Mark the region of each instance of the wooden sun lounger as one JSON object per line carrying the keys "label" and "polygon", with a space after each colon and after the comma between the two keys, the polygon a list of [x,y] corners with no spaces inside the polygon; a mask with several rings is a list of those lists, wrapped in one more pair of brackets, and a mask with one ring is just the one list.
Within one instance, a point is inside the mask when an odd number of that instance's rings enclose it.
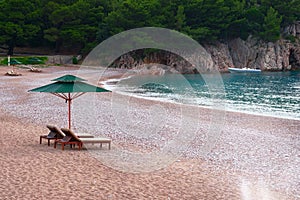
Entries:
{"label": "wooden sun lounger", "polygon": [[101,148],[103,143],[107,143],[108,144],[108,148],[111,149],[111,139],[107,138],[80,138],[72,131],[70,129],[62,128],[62,132],[66,135],[63,139],[59,139],[55,140],[54,146],[56,149],[56,144],[58,143],[62,144],[62,150],[64,150],[64,146],[68,144],[72,145],[76,145],[77,144],[79,148],[79,150],[82,148],[83,144],[88,143],[93,143],[91,144],[100,143],[100,146]]}
{"label": "wooden sun lounger", "polygon": [[[50,146],[50,140],[52,140],[61,139],[65,137],[65,135],[60,129],[55,126],[50,125],[46,125],[46,126],[50,131],[48,135],[41,135],[40,138],[40,144],[42,143],[42,139],[47,139],[48,141],[48,146]],[[94,136],[90,134],[79,134],[75,136],[78,136],[76,137],[85,138],[93,138]]]}
{"label": "wooden sun lounger", "polygon": [[73,138],[69,136],[65,136],[64,138],[55,140],[54,144],[54,148],[56,148],[57,143],[60,143],[62,146],[62,150],[64,150],[64,146],[70,144],[71,149],[73,145],[75,146],[77,144],[79,148],[79,151],[82,147],[81,142],[76,140],[72,140]]}
{"label": "wooden sun lounger", "polygon": [[64,135],[62,132],[62,135],[60,130],[58,133],[54,126],[48,125],[45,126],[50,130],[50,131],[48,135],[41,135],[40,138],[40,144],[42,143],[42,139],[47,139],[48,141],[48,146],[50,146],[50,140],[61,139],[65,136]]}

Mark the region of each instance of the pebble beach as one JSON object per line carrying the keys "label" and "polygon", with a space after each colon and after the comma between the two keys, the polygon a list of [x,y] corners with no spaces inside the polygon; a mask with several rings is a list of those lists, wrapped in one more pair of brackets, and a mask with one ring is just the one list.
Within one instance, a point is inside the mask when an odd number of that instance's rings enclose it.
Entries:
{"label": "pebble beach", "polygon": [[[59,146],[55,149],[52,142],[50,148],[45,141],[39,145],[39,136],[49,133],[45,125],[50,124],[60,127],[67,127],[67,104],[61,99],[50,94],[30,93],[28,90],[50,83],[52,79],[67,74],[74,74],[86,79],[93,84],[99,84],[99,79],[122,77],[123,70],[108,70],[98,74],[72,66],[55,66],[46,68],[39,73],[30,72],[25,69],[17,69],[22,76],[11,77],[3,75],[11,69],[7,67],[0,67],[0,104],[0,167],[1,171],[0,182],[0,199],[49,199],[53,198],[66,199],[243,199],[300,199],[300,120],[295,120],[225,111],[214,111],[210,109],[137,98],[115,93],[85,94],[72,102],[72,129],[76,132],[87,133],[112,139],[112,149],[108,150],[105,145],[101,148],[96,145],[88,145],[82,150],[66,147],[63,152]],[[215,116],[219,116],[221,121],[215,122]]]}

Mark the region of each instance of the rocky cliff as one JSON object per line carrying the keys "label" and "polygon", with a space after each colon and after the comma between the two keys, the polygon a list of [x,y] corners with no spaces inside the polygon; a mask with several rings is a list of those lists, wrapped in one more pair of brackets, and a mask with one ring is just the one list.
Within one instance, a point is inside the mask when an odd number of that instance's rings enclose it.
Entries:
{"label": "rocky cliff", "polygon": [[[296,70],[300,70],[300,22],[296,22],[296,23],[284,29],[282,35],[284,36],[288,36],[289,39],[281,39],[275,43],[261,41],[251,36],[245,41],[239,38],[224,42],[217,42],[213,44],[209,44],[203,45],[206,50],[211,56],[213,63],[212,67],[220,70],[218,71],[228,71],[228,67],[242,68],[244,67],[256,69],[260,69],[264,71],[275,71]],[[169,52],[150,53],[146,58],[133,59],[130,54],[123,55],[118,61],[114,63],[114,67],[125,68],[145,68],[145,64],[147,72],[153,74],[163,74],[164,72],[195,73],[197,70],[190,64],[181,58]],[[169,66],[169,67],[160,68],[162,67],[146,65],[150,63],[157,63]],[[210,71],[211,69],[207,68],[202,71]]]}
{"label": "rocky cliff", "polygon": [[260,69],[264,71],[279,71],[295,69],[300,69],[300,46],[299,42],[291,42],[288,40],[281,39],[275,43],[267,43],[256,39],[250,36],[246,41],[241,40],[240,38],[234,39],[225,43],[221,43],[219,42],[213,45],[206,45],[205,48],[211,55],[214,62],[214,65],[218,66],[220,71],[226,71],[230,67],[241,68],[245,67],[255,69]]}

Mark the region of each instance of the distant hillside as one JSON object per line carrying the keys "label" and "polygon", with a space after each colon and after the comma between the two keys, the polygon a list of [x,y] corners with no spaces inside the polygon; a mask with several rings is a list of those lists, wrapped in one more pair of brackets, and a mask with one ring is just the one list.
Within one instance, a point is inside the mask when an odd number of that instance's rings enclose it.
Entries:
{"label": "distant hillside", "polygon": [[128,0],[121,1],[117,0],[104,1],[83,0],[52,0],[48,1],[38,0],[26,0],[8,1],[0,0],[0,49],[5,49],[7,54],[13,55],[16,47],[44,47],[41,49],[51,49],[50,53],[59,53],[86,54],[95,46],[111,36],[126,30],[141,27],[162,27],[178,31],[186,34],[202,44],[227,41],[236,38],[246,39],[251,35],[267,42],[275,42],[281,39],[295,40],[294,36],[287,34],[279,34],[282,29],[300,19],[300,1],[296,0],[266,0],[262,1],[256,0],[247,1],[235,0],[228,0],[224,1],[216,0]]}

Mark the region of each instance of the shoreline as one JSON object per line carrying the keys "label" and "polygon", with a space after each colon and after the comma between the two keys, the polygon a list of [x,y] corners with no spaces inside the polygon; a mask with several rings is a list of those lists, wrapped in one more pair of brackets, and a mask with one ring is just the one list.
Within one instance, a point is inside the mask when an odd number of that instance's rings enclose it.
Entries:
{"label": "shoreline", "polygon": [[[54,68],[48,73],[35,74],[31,72],[22,77],[1,78],[0,88],[6,88],[7,96],[3,96],[1,110],[1,141],[4,145],[1,151],[1,158],[4,162],[5,176],[0,179],[9,187],[0,190],[8,198],[13,196],[22,198],[23,193],[34,196],[41,193],[50,197],[54,197],[59,194],[66,198],[68,197],[59,191],[54,194],[45,189],[37,186],[46,184],[57,191],[57,181],[62,182],[67,181],[66,190],[73,191],[67,184],[72,184],[79,188],[73,195],[87,195],[91,198],[108,198],[110,194],[112,199],[145,199],[149,198],[194,199],[240,199],[247,194],[249,198],[261,199],[268,195],[274,199],[297,199],[300,195],[297,189],[299,170],[299,151],[298,147],[299,137],[298,131],[300,126],[299,121],[279,118],[257,116],[240,113],[226,112],[226,121],[220,136],[209,154],[203,157],[196,154],[201,147],[202,135],[207,133],[210,127],[212,114],[210,109],[197,108],[193,112],[197,113],[197,120],[190,123],[197,124],[196,133],[197,139],[190,144],[186,152],[179,160],[160,170],[148,173],[134,174],[117,171],[105,165],[88,151],[73,150],[68,148],[64,151],[43,145],[38,144],[38,136],[47,133],[46,123],[64,126],[66,121],[66,105],[57,98],[50,95],[35,94],[27,93],[27,89],[39,85],[46,84],[54,77],[60,76],[60,72],[55,72]],[[133,132],[121,132],[114,118],[122,115],[118,110],[112,111],[112,105],[122,102],[119,96],[101,94],[93,96],[86,94],[74,101],[73,107],[75,130],[83,132],[96,133],[103,133],[107,136],[113,138],[113,147],[111,154],[118,148],[134,151],[136,149],[157,150],[166,143],[146,136],[135,141]],[[156,101],[124,97],[129,112],[124,118],[131,119],[130,123],[124,122],[128,130],[138,130],[137,135],[143,130],[154,128],[148,123],[155,111]],[[160,118],[163,123],[157,133],[157,137],[162,139],[171,140],[180,129],[180,123],[182,114],[180,110],[185,107],[166,102],[158,105],[165,110],[166,118]],[[18,180],[11,170],[20,170],[22,163],[38,163],[22,170],[22,185],[26,184],[25,191],[21,189],[14,194],[8,190],[15,191],[14,181]],[[93,106],[100,113],[88,113],[78,105]],[[98,105],[90,105],[91,96],[95,99]],[[103,155],[108,152],[104,149],[96,150]],[[31,173],[40,172],[41,180]],[[66,172],[70,169],[75,171],[73,175]],[[71,178],[78,177],[84,184]],[[50,181],[46,181],[47,177],[44,173],[51,176]],[[16,89],[7,90],[12,84]],[[22,155],[27,152],[24,158],[16,155]],[[107,182],[103,187],[103,178]],[[67,69],[58,68],[63,72]],[[19,137],[25,133],[26,137]],[[265,188],[262,192],[261,186]],[[100,190],[103,194],[99,195]],[[93,121],[96,116],[97,120]]]}
{"label": "shoreline", "polygon": [[[172,103],[180,105],[186,105],[195,106],[200,108],[211,109],[217,109],[210,106],[200,105],[194,104],[190,104],[177,102],[174,100],[163,98],[152,97],[142,96],[136,95],[133,93],[118,91],[113,91],[119,93],[123,95],[126,95],[141,99],[161,102]],[[135,74],[127,75],[125,77],[121,74],[119,75],[111,76],[99,81],[100,85],[106,89],[111,90],[114,86],[115,85],[122,80],[131,78],[131,77],[135,76],[139,76],[139,74]],[[300,121],[300,118],[295,117],[283,116],[273,115],[269,113],[262,113],[247,111],[230,109],[225,106],[225,110],[218,110],[220,111],[237,113],[241,113],[251,115],[266,117],[272,117],[282,119],[293,120]],[[107,84],[111,82],[112,80],[111,84]],[[113,85],[113,87],[110,86]]]}
{"label": "shoreline", "polygon": [[[158,102],[164,103],[168,103],[175,104],[179,106],[183,105],[185,106],[189,106],[204,109],[214,110],[218,111],[234,113],[238,113],[247,115],[251,115],[255,116],[262,117],[276,118],[286,120],[300,121],[300,118],[295,118],[283,117],[261,113],[250,112],[244,111],[240,111],[229,109],[220,109],[212,108],[208,106],[205,106],[193,104],[189,104],[181,103],[174,101],[166,99],[159,98],[153,97],[148,97],[138,96],[130,93],[122,92],[115,92],[118,93],[121,95],[128,96],[143,100]],[[108,86],[108,88],[104,87],[106,89],[110,89]]]}

